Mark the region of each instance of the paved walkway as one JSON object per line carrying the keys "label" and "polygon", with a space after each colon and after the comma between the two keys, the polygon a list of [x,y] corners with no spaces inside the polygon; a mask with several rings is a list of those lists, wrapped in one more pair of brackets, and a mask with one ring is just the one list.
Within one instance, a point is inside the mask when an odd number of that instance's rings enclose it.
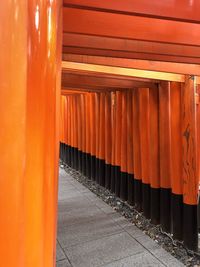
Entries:
{"label": "paved walkway", "polygon": [[98,266],[115,267],[131,267],[129,266],[146,267],[169,266],[173,267],[184,266],[141,231],[100,199],[94,194],[69,175],[62,169],[60,169],[59,193],[58,216],[57,256],[57,267],[94,267]]}

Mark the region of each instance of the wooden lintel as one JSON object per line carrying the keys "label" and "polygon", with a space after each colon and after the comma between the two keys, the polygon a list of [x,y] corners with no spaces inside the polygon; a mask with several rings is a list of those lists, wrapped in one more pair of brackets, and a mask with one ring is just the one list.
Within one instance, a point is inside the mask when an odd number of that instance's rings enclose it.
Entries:
{"label": "wooden lintel", "polygon": [[69,70],[71,69],[76,70],[81,72],[84,71],[95,73],[102,73],[115,75],[127,77],[135,77],[152,79],[169,81],[184,82],[185,80],[185,76],[181,74],[170,73],[166,72],[160,72],[144,70],[140,70],[132,68],[126,68],[110,66],[102,65],[91,64],[79,63],[64,61],[62,63],[62,69],[65,70]]}

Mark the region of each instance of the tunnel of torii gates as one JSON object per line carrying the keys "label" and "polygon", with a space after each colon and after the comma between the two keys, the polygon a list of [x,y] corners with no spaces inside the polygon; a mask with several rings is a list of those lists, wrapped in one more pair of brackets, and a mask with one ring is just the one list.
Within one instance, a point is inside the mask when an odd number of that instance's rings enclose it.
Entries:
{"label": "tunnel of torii gates", "polygon": [[[167,0],[150,2],[146,0],[134,1],[130,0],[108,1],[78,0],[17,0],[0,2],[0,112],[1,116],[0,139],[0,249],[1,267],[55,267],[57,202],[59,147],[60,142],[60,156],[62,161],[108,189],[119,197],[133,205],[155,224],[161,224],[162,230],[173,233],[174,238],[182,240],[187,248],[197,251],[198,243],[198,234],[197,213],[200,157],[199,152],[200,126],[199,96],[200,72],[200,1]],[[62,87],[61,84],[61,65],[62,67]]]}

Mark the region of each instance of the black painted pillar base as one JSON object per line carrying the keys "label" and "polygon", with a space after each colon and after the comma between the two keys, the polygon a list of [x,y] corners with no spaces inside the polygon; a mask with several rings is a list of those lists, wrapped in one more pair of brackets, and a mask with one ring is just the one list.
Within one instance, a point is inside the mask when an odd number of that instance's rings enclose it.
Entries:
{"label": "black painted pillar base", "polygon": [[183,196],[181,195],[176,194],[172,193],[171,203],[172,215],[172,230],[173,236],[174,238],[179,240],[183,240],[183,233],[182,229],[183,223]]}
{"label": "black painted pillar base", "polygon": [[91,157],[89,153],[86,153],[86,175],[90,180],[91,178]]}
{"label": "black painted pillar base", "polygon": [[84,152],[82,152],[82,173],[85,177],[86,175],[86,153]]}
{"label": "black painted pillar base", "polygon": [[109,164],[105,164],[105,188],[109,190],[111,189],[111,165]]}
{"label": "black painted pillar base", "polygon": [[99,184],[104,187],[105,187],[105,161],[101,159],[99,159]]}
{"label": "black painted pillar base", "polygon": [[150,190],[151,192],[151,199],[150,204],[151,202],[151,209],[150,207],[151,213],[151,222],[154,224],[159,224],[160,222],[160,188],[152,188],[152,186]]}
{"label": "black painted pillar base", "polygon": [[118,197],[120,197],[120,188],[121,180],[120,182],[121,178],[120,168],[119,166],[115,166],[115,195]]}
{"label": "black painted pillar base", "polygon": [[161,188],[160,191],[160,221],[162,229],[167,232],[171,232],[171,189]]}
{"label": "black painted pillar base", "polygon": [[142,209],[146,218],[149,219],[150,217],[151,212],[150,211],[150,185],[148,184],[142,183],[142,197],[143,195],[142,204]]}
{"label": "black painted pillar base", "polygon": [[134,175],[132,174],[128,174],[127,177],[128,194],[128,203],[133,206],[134,204]]}
{"label": "black painted pillar base", "polygon": [[142,211],[142,181],[137,179],[135,179],[134,182],[134,197],[135,207],[138,211]]}
{"label": "black painted pillar base", "polygon": [[74,168],[74,147],[71,147],[71,167]]}
{"label": "black painted pillar base", "polygon": [[77,171],[78,169],[78,149],[76,148],[74,148],[74,167]]}
{"label": "black painted pillar base", "polygon": [[193,205],[183,204],[183,237],[184,243],[187,248],[191,250],[196,251],[198,250],[198,231],[197,212],[197,205]]}
{"label": "black painted pillar base", "polygon": [[72,164],[72,155],[71,151],[72,149],[70,145],[69,147],[68,153],[69,157],[69,165],[71,168]]}
{"label": "black painted pillar base", "polygon": [[96,166],[95,171],[96,169],[95,175],[95,179],[98,184],[99,184],[99,160],[100,159],[96,158],[96,162],[95,163]]}
{"label": "black painted pillar base", "polygon": [[70,165],[70,147],[71,146],[67,145],[67,165],[71,166]]}
{"label": "black painted pillar base", "polygon": [[81,153],[82,153],[79,149],[78,151],[78,169],[81,173],[82,166],[81,168],[82,163],[82,159],[81,161],[82,156]]}
{"label": "black painted pillar base", "polygon": [[111,180],[110,191],[113,193],[115,193],[115,166],[111,165]]}
{"label": "black painted pillar base", "polygon": [[125,172],[121,172],[120,187],[120,198],[125,201],[128,199],[128,192],[127,177],[127,173]]}
{"label": "black painted pillar base", "polygon": [[66,165],[67,161],[67,148],[66,144],[63,144],[63,161]]}
{"label": "black painted pillar base", "polygon": [[95,156],[91,156],[91,179],[94,180],[95,180],[95,176],[96,174],[95,175],[96,169],[96,162],[95,164],[96,160],[96,157]]}
{"label": "black painted pillar base", "polygon": [[62,142],[60,142],[59,156],[60,160],[62,160]]}

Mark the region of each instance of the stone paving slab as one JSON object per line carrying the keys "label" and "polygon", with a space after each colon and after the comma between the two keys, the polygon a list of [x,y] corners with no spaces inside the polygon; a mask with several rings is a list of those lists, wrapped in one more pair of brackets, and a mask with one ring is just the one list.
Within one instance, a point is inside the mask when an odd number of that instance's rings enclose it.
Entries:
{"label": "stone paving slab", "polygon": [[111,263],[106,265],[103,266],[105,267],[142,267],[162,267],[166,266],[162,264],[162,263],[149,253],[145,251],[146,252],[139,253],[139,254],[128,257],[122,259]]}
{"label": "stone paving slab", "polygon": [[103,265],[131,255],[133,255],[144,251],[144,249],[139,243],[129,236],[125,231],[121,233],[116,234],[109,236],[103,238],[84,243],[80,245],[75,246],[65,249],[66,254],[68,255],[69,259],[73,266],[81,267],[84,266],[91,267],[95,267]]}
{"label": "stone paving slab", "polygon": [[60,169],[59,190],[58,216],[57,245],[57,267],[95,267],[99,266],[112,267],[127,267],[131,266],[142,267],[158,267],[162,266],[175,267],[185,266],[172,256],[146,235],[142,231],[132,224],[100,199],[90,191],[68,174],[62,169]]}

